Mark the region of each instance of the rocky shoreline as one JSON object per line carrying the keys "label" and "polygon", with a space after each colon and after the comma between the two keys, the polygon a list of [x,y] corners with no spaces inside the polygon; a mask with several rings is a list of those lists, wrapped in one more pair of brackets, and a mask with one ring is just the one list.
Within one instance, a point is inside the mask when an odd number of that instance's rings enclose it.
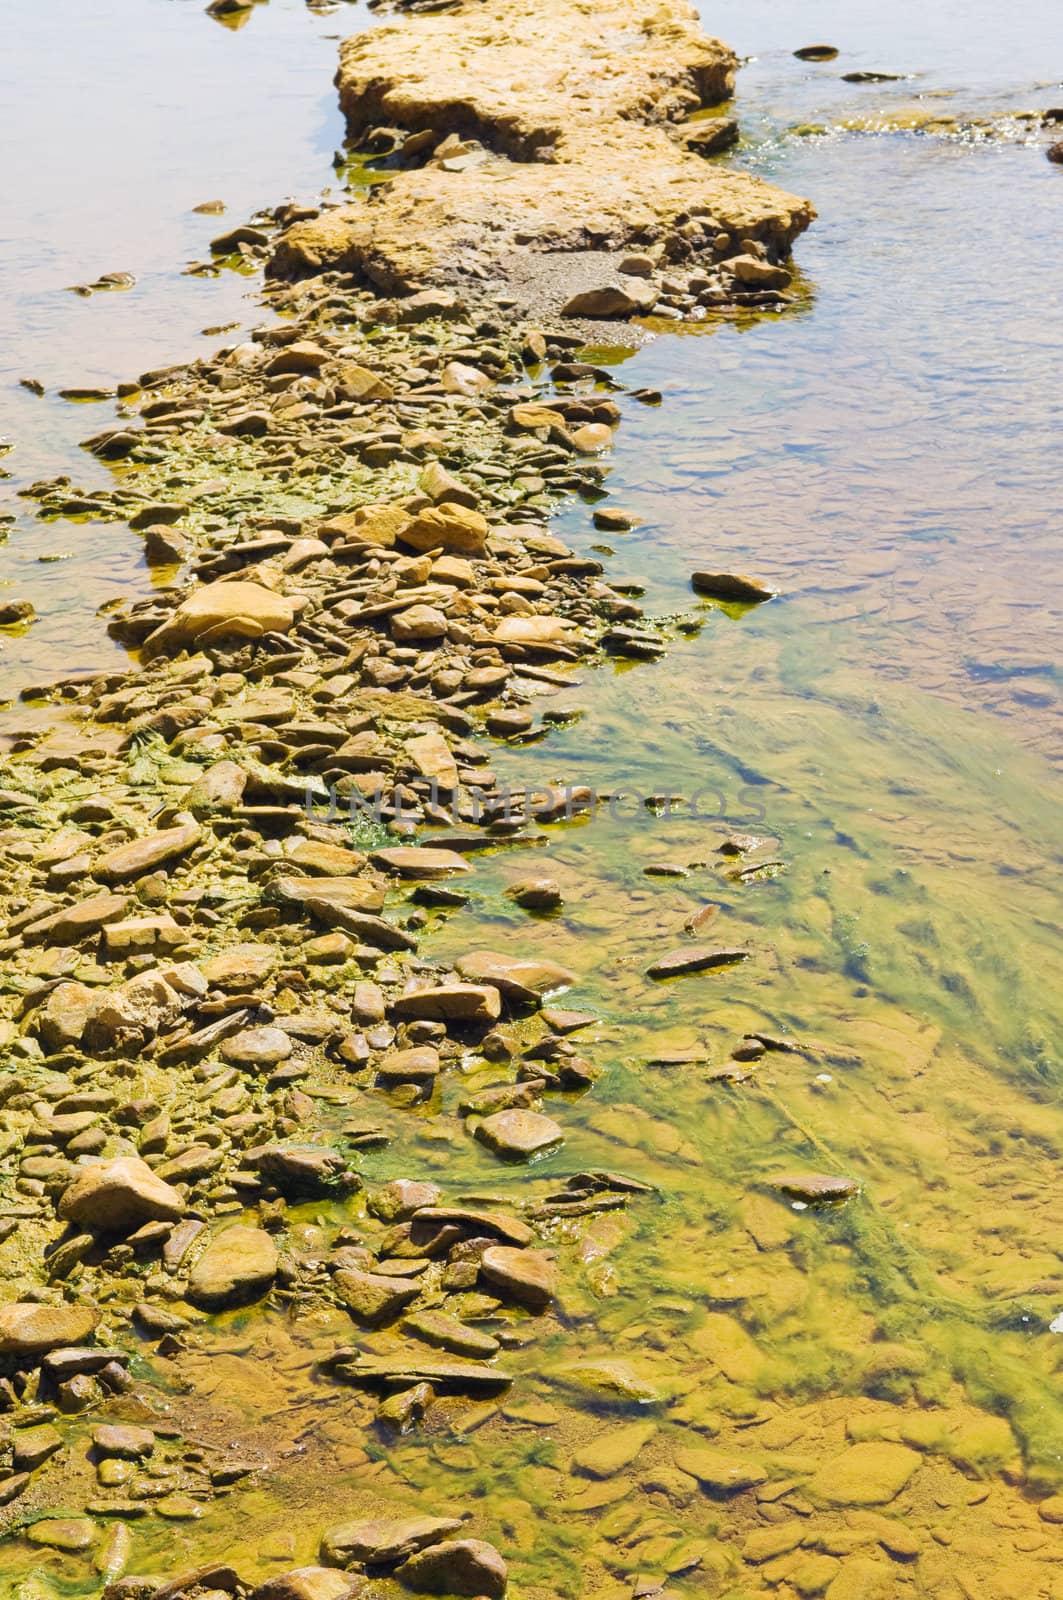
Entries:
{"label": "rocky shoreline", "polygon": [[[240,1494],[272,1468],[261,1442],[212,1436],[193,1374],[204,1333],[252,1305],[323,1323],[315,1367],[328,1387],[352,1385],[367,1438],[460,1424],[513,1383],[505,1354],[561,1332],[572,1270],[590,1271],[624,1234],[601,1223],[653,1200],[628,1175],[592,1170],[482,1198],[427,1178],[403,1140],[431,1119],[481,1143],[507,1171],[563,1143],[565,1098],[594,1091],[593,1014],[558,1003],[575,976],[549,959],[549,920],[532,921],[518,949],[471,949],[446,967],[421,952],[439,919],[460,911],[478,851],[528,847],[594,798],[571,784],[515,796],[491,772],[491,740],[537,740],[577,713],[564,700],[573,665],[606,651],[638,661],[662,653],[665,633],[547,528],[550,511],[567,494],[602,495],[603,461],[627,400],[611,369],[580,359],[581,346],[637,313],[674,319],[725,306],[785,304],[785,253],[811,209],[696,155],[682,120],[730,91],[734,57],[700,35],[686,6],[602,15],[555,3],[536,22],[501,1],[407,21],[345,46],[339,83],[353,137],[396,158],[395,174],[363,206],[279,211],[218,238],[215,254],[267,261],[272,322],[210,360],[140,377],[122,388],[117,423],[86,442],[114,476],[82,488],[62,478],[33,486],[42,516],[87,514],[129,522],[158,581],[151,600],[113,611],[107,626],[141,657],[139,669],[40,685],[23,697],[37,707],[5,739],[0,784],[2,1155],[10,1196],[1,1210],[0,1401],[7,1429],[0,1499],[9,1536],[90,1564],[110,1600],[247,1593],[256,1581],[227,1562],[130,1575],[131,1523],[191,1528],[216,1497]],[[462,1519],[422,1516],[375,1489],[369,1472],[363,1505],[344,1504],[320,1534],[321,1565],[259,1584],[257,1600],[328,1600],[393,1591],[501,1595],[506,1561]],[[512,895],[536,920],[557,910],[558,886],[531,865]],[[367,1183],[359,1153],[383,1147],[399,1177]],[[630,524],[603,501],[595,515],[603,530]],[[743,953],[693,949],[702,967]],[[578,83],[557,68],[560,58],[580,60]],[[498,89],[521,69],[525,92]]]}

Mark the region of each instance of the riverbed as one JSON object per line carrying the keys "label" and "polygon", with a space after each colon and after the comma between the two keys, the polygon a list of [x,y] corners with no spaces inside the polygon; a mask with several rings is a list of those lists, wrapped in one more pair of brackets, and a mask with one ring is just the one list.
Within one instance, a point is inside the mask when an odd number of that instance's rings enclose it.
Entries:
{"label": "riverbed", "polygon": [[[665,1456],[675,1430],[802,1470],[841,1436],[921,1451],[927,1464],[903,1518],[916,1546],[889,1558],[887,1593],[1016,1597],[1058,1594],[1058,1533],[1035,1508],[1059,1480],[1063,1446],[1059,1166],[1058,689],[1059,562],[1053,491],[1063,339],[1055,252],[1063,176],[1044,160],[1044,133],[1020,117],[1063,96],[1048,6],[1032,6],[1017,29],[987,4],[957,25],[922,8],[804,7],[717,5],[703,20],[750,60],[738,80],[739,162],[815,202],[820,218],[797,247],[798,297],[786,311],[668,327],[616,367],[625,385],[660,390],[660,406],[627,405],[610,463],[609,495],[641,519],[632,533],[601,534],[583,500],[559,514],[557,533],[683,625],[664,660],[580,670],[555,701],[575,714],[540,743],[493,751],[493,765],[516,784],[585,783],[603,797],[594,814],[552,831],[541,861],[564,888],[565,911],[540,922],[544,949],[577,972],[605,1077],[567,1112],[565,1147],[536,1170],[618,1169],[655,1187],[564,1310],[564,1348],[517,1352],[522,1396],[507,1411],[389,1446],[390,1468],[437,1506],[474,1504],[524,1596],[625,1592],[640,1574],[661,1575],[677,1593],[761,1594],[776,1583],[759,1563],[727,1589],[728,1508],[709,1497],[677,1506]],[[0,431],[12,444],[0,581],[35,602],[40,621],[2,639],[3,699],[50,674],[121,662],[96,609],[115,596],[150,590],[138,543],[123,526],[36,519],[16,490],[46,474],[87,475],[77,443],[110,408],[61,401],[58,386],[115,382],[222,341],[200,330],[259,321],[252,277],[182,275],[219,225],[192,206],[222,197],[234,216],[338,181],[330,164],[343,132],[329,83],[337,40],[369,17],[271,0],[234,31],[181,0],[114,0],[90,13],[64,3],[64,66],[51,67],[55,35],[27,19],[14,99],[18,232],[2,271],[16,326],[3,356]],[[306,1559],[325,1508],[367,1465],[337,1402],[305,1377],[320,1331],[249,1312],[218,1332],[201,1365],[248,1436],[277,1435],[284,1469],[189,1527],[134,1531],[141,1571],[175,1543],[199,1560],[233,1553],[260,1578]],[[502,944],[527,924],[502,891],[528,863],[504,851],[478,861],[472,904],[434,932],[431,954]],[[718,935],[753,952],[740,969],[657,985],[645,967],[709,903]],[[520,1191],[476,1146],[426,1119],[404,1157],[468,1190]],[[860,1203],[836,1210],[778,1207],[755,1189],[780,1159],[857,1178]],[[76,1559],[11,1545],[12,1595],[98,1593]],[[573,1448],[646,1417],[654,1424],[635,1463],[590,1482],[568,1472]],[[704,569],[756,572],[780,597],[753,610],[697,601],[688,576]],[[587,1366],[622,1358],[638,1391],[612,1398],[556,1376],[574,1345]],[[755,871],[736,878],[714,847],[734,832],[756,836]],[[782,1594],[832,1592],[842,1549],[810,1543],[819,1574]],[[736,1071],[733,1046],[759,1030],[792,1045]],[[135,288],[77,296],[65,289],[111,269],[135,273]],[[959,123],[877,132],[930,105]],[[835,62],[800,62],[792,50],[823,39],[843,51]],[[302,1453],[326,1459],[331,1482],[299,1474]],[[896,72],[895,81],[845,84],[842,71]],[[365,1157],[367,1178],[391,1177],[387,1150]]]}

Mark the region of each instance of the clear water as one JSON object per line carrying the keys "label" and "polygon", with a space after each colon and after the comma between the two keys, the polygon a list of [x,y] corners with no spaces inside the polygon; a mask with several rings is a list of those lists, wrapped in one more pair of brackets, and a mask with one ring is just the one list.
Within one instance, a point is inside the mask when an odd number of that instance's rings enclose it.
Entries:
{"label": "clear water", "polygon": [[[748,1503],[676,1497],[675,1452],[709,1445],[760,1463],[774,1485],[802,1475],[851,1437],[901,1441],[920,1451],[921,1470],[888,1512],[914,1535],[920,1554],[898,1563],[873,1546],[866,1592],[1016,1600],[1059,1594],[1058,1533],[1035,1510],[1063,1468],[1062,1338],[1048,1327],[1062,1310],[1058,741],[1058,638],[1059,228],[1063,174],[1043,160],[1044,135],[1015,124],[1001,141],[907,133],[791,135],[939,97],[958,118],[1058,102],[1063,55],[1053,8],[762,4],[715,6],[705,24],[753,58],[740,78],[741,162],[816,202],[821,217],[796,253],[807,296],[794,313],[664,333],[622,367],[623,380],[664,391],[659,410],[629,406],[614,455],[610,490],[645,520],[633,535],[595,534],[586,505],[564,512],[558,529],[582,550],[610,543],[609,576],[644,583],[648,610],[702,618],[660,664],[586,672],[554,702],[585,708],[579,724],[493,763],[517,782],[578,781],[633,797],[554,833],[535,861],[563,884],[562,916],[531,923],[500,892],[529,862],[512,854],[478,862],[474,903],[427,942],[436,955],[489,945],[543,951],[581,973],[572,1000],[601,1014],[584,1051],[609,1070],[592,1094],[563,1108],[566,1144],[536,1175],[612,1166],[657,1184],[660,1196],[584,1242],[558,1235],[569,1294],[554,1332],[506,1358],[521,1377],[513,1409],[364,1455],[360,1398],[308,1382],[309,1357],[344,1335],[334,1322],[238,1319],[198,1363],[202,1414],[283,1458],[269,1486],[220,1503],[194,1529],[137,1525],[140,1567],[231,1552],[262,1575],[311,1558],[321,1520],[371,1490],[474,1511],[477,1531],[507,1551],[521,1596],[608,1594],[649,1573],[684,1595],[795,1594],[795,1567],[747,1566],[736,1552],[753,1513]],[[111,248],[86,251],[49,232],[57,279],[142,263],[144,290],[82,302],[48,298],[25,264],[13,276],[36,335],[14,362],[51,382],[114,375],[189,354],[192,328],[245,313],[245,283],[175,277],[172,261],[202,251],[214,219],[186,219],[183,206],[228,191],[233,212],[322,184],[338,133],[327,82],[337,21],[271,0],[235,35],[171,0],[80,19],[106,104],[154,58],[144,19],[169,28],[168,69],[190,99],[180,61],[227,66],[201,126],[154,189],[145,154],[165,140],[156,106],[133,106],[120,160],[76,187],[108,216],[120,187],[141,197]],[[0,573],[55,612],[26,637],[89,660],[105,649],[85,596],[139,577],[120,530],[24,523],[12,532]],[[403,1143],[405,1166],[478,1191],[520,1188],[463,1135],[453,1087],[440,1119]],[[56,402],[4,391],[17,456],[86,477],[70,446],[86,429]],[[644,972],[657,954],[684,945],[683,920],[707,900],[721,907],[707,939],[750,947],[744,966],[658,986]],[[573,1449],[636,1415],[657,1424],[645,1451],[600,1493],[570,1469]],[[767,1193],[764,1180],[792,1166],[855,1175],[863,1195],[839,1212],[797,1211]],[[700,567],[756,572],[781,589],[780,600],[740,616],[696,601],[687,578]],[[714,1082],[704,1065],[651,1066],[679,1052],[722,1066],[750,1028],[791,1035],[808,1053],[768,1055],[743,1083]],[[660,1400],[618,1405],[574,1388],[559,1369],[578,1359],[623,1360]],[[713,846],[735,826],[759,834],[782,869],[744,884],[725,876]],[[839,1552],[838,1513],[815,1512],[798,1491],[777,1504],[807,1522],[811,1551]],[[37,540],[77,541],[80,563],[35,570]],[[92,1593],[77,1558],[47,1558],[49,1584]],[[653,816],[640,796],[699,795],[698,815]],[[810,67],[790,52],[814,41],[839,45],[839,61]],[[903,84],[844,85],[843,71],[916,73]],[[221,181],[216,141],[235,125],[244,140]],[[398,1172],[387,1150],[365,1161],[372,1177]],[[690,868],[686,878],[646,877],[662,861]]]}

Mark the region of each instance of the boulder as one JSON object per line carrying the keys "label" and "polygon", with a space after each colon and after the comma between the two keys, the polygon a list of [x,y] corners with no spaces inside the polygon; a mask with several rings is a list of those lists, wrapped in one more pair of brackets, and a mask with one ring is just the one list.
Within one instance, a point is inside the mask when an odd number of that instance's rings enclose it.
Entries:
{"label": "boulder", "polygon": [[[161,1179],[139,1157],[124,1156],[87,1164],[63,1193],[57,1208],[60,1219],[105,1232],[128,1233],[150,1221],[177,1222],[184,1214],[185,1204],[180,1194]],[[77,1338],[65,1338],[63,1344],[79,1343]]]}
{"label": "boulder", "polygon": [[287,634],[295,623],[297,603],[257,583],[246,581],[219,581],[201,586],[179,605],[171,617],[144,640],[142,655],[146,661],[167,654],[172,655],[193,644],[231,636],[255,639],[269,633]]}
{"label": "boulder", "polygon": [[17,1302],[0,1307],[0,1355],[27,1356],[44,1355],[54,1350],[80,1345],[91,1338],[99,1321],[100,1313],[94,1307],[69,1305],[54,1306],[29,1302]]}
{"label": "boulder", "polygon": [[249,1303],[260,1298],[271,1288],[278,1269],[278,1252],[272,1237],[262,1229],[235,1224],[215,1236],[195,1265],[189,1277],[187,1297],[191,1303],[208,1310],[217,1310]]}

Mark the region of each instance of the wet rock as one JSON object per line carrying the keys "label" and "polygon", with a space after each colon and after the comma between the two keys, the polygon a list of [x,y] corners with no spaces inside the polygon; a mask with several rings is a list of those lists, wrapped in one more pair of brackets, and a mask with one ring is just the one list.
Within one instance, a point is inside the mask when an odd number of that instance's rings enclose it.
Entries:
{"label": "wet rock", "polygon": [[23,942],[28,945],[43,943],[50,944],[78,945],[86,939],[95,935],[110,922],[119,920],[125,913],[129,905],[129,897],[107,893],[98,895],[38,919],[21,929]]}
{"label": "wet rock", "polygon": [[343,1157],[333,1150],[319,1146],[274,1144],[248,1151],[246,1159],[264,1178],[288,1196],[328,1195],[339,1190],[359,1187],[359,1181],[348,1169]]}
{"label": "wet rock", "polygon": [[439,1052],[433,1047],[426,1045],[394,1052],[384,1058],[378,1071],[378,1082],[386,1086],[413,1084],[429,1090],[434,1084],[440,1070]]}
{"label": "wet rock", "polygon": [[732,1455],[723,1450],[707,1447],[680,1449],[675,1452],[675,1464],[682,1471],[697,1479],[703,1488],[717,1494],[729,1495],[766,1482],[767,1472],[758,1463],[740,1454]]}
{"label": "wet rock", "polygon": [[392,847],[374,852],[371,858],[375,866],[405,878],[430,880],[472,870],[469,862],[455,851],[411,846],[407,847]]}
{"label": "wet rock", "polygon": [[532,1111],[517,1109],[511,1109],[498,1112],[485,1118],[477,1124],[475,1132],[477,1139],[498,1155],[509,1160],[529,1160],[555,1147],[563,1141],[564,1131],[553,1119]]}
{"label": "wet rock", "polygon": [[732,146],[739,140],[739,127],[737,118],[722,116],[697,120],[684,130],[684,141],[688,149],[704,156],[715,154]]}
{"label": "wet rock", "polygon": [[498,1353],[500,1346],[498,1341],[489,1334],[467,1325],[445,1311],[428,1310],[407,1316],[402,1323],[403,1331],[413,1334],[428,1343],[458,1355],[481,1359],[489,1359]]}
{"label": "wet rock", "polygon": [[94,1307],[68,1305],[52,1306],[27,1302],[17,1302],[0,1307],[0,1355],[25,1356],[45,1355],[52,1351],[80,1345],[92,1337],[101,1316]]}
{"label": "wet rock", "polygon": [[775,593],[758,580],[741,574],[699,571],[692,575],[691,584],[698,592],[714,598],[749,603],[759,603],[773,598]]}
{"label": "wet rock", "polygon": [[512,958],[498,952],[481,950],[463,954],[455,963],[455,968],[461,977],[470,982],[490,984],[497,988],[503,997],[523,1002],[533,1001],[542,995],[569,987],[576,982],[576,975],[560,965],[544,960]]}
{"label": "wet rock", "polygon": [[335,1274],[332,1281],[338,1295],[356,1320],[365,1326],[376,1327],[394,1319],[421,1291],[421,1285],[414,1279],[395,1278],[351,1269],[343,1269]]}
{"label": "wet rock", "polygon": [[418,1515],[403,1517],[386,1517],[353,1521],[330,1528],[323,1536],[321,1547],[321,1559],[334,1567],[348,1567],[356,1565],[393,1565],[461,1528],[461,1523],[455,1519]]}
{"label": "wet rock", "polygon": [[61,1434],[50,1423],[18,1429],[12,1436],[12,1464],[16,1473],[33,1471],[61,1449],[63,1442]]}
{"label": "wet rock", "polygon": [[808,1483],[807,1492],[817,1504],[860,1506],[884,1504],[894,1499],[906,1485],[921,1463],[918,1452],[902,1445],[883,1441],[867,1441],[854,1444],[824,1464]]}
{"label": "wet rock", "polygon": [[294,623],[298,609],[294,602],[255,582],[217,582],[199,586],[158,629],[148,636],[142,647],[143,659],[150,660],[162,655],[172,655],[194,643],[208,643],[215,639],[236,635],[249,639],[261,638],[266,633],[288,634]]}
{"label": "wet rock", "polygon": [[591,422],[583,425],[573,431],[570,436],[571,445],[579,454],[592,455],[612,446],[613,441],[613,431],[607,424]]}
{"label": "wet rock", "polygon": [[814,44],[796,49],[793,53],[797,59],[811,61],[828,61],[837,58],[839,52],[837,48],[826,44]]}
{"label": "wet rock", "polygon": [[815,1173],[784,1173],[769,1180],[771,1187],[793,1198],[809,1204],[825,1204],[845,1200],[859,1193],[860,1186],[858,1181],[850,1177]]}
{"label": "wet rock", "polygon": [[0,627],[10,626],[33,619],[36,615],[35,608],[29,600],[9,600],[0,602]]}
{"label": "wet rock", "polygon": [[208,1310],[216,1310],[249,1303],[260,1298],[271,1288],[278,1269],[277,1247],[270,1235],[261,1229],[236,1224],[215,1236],[190,1273],[187,1297],[191,1303]]}
{"label": "wet rock", "polygon": [[504,619],[496,626],[493,637],[497,644],[519,646],[532,651],[541,651],[547,654],[554,653],[557,646],[566,646],[576,641],[569,623],[555,616],[537,616],[511,616]]}
{"label": "wet rock", "polygon": [[750,951],[738,947],[696,947],[672,952],[658,959],[647,970],[647,975],[657,980],[662,980],[732,965],[749,959]]}
{"label": "wet rock", "polygon": [[413,1219],[410,1237],[413,1243],[426,1249],[430,1254],[432,1242],[437,1235],[454,1227],[470,1238],[488,1236],[510,1245],[521,1247],[531,1243],[535,1236],[532,1228],[521,1219],[490,1211],[457,1207],[430,1206],[419,1209]]}
{"label": "wet rock", "polygon": [[507,1568],[497,1550],[491,1545],[475,1538],[432,1545],[412,1556],[398,1569],[396,1575],[404,1586],[418,1593],[476,1597],[485,1596],[492,1600],[501,1600],[507,1586]]}
{"label": "wet rock", "polygon": [[1046,157],[1051,163],[1063,165],[1063,141],[1052,144],[1046,151]]}
{"label": "wet rock", "polygon": [[573,1465],[576,1470],[596,1478],[610,1478],[631,1464],[658,1430],[655,1423],[636,1422],[613,1429],[576,1452],[573,1458]]}
{"label": "wet rock", "polygon": [[562,891],[556,880],[543,876],[522,879],[508,886],[504,892],[506,896],[525,909],[544,912],[559,909],[563,903]]}
{"label": "wet rock", "polygon": [[251,1600],[355,1600],[361,1589],[361,1581],[332,1567],[304,1567],[269,1579],[253,1591]]}
{"label": "wet rock", "polygon": [[[180,1194],[161,1179],[139,1157],[125,1156],[106,1161],[94,1162],[84,1167],[62,1195],[57,1208],[60,1218],[106,1232],[125,1233],[152,1221],[176,1222],[183,1216],[185,1205]],[[63,1339],[64,1344],[80,1343],[77,1337]]]}
{"label": "wet rock", "polygon": [[369,1198],[368,1207],[371,1214],[383,1221],[391,1223],[408,1220],[419,1210],[437,1205],[440,1195],[439,1187],[432,1183],[412,1180],[396,1179],[376,1190]]}
{"label": "wet rock", "polygon": [[504,1245],[492,1245],[481,1255],[480,1268],[483,1279],[493,1288],[533,1310],[540,1311],[547,1307],[556,1294],[556,1268],[554,1263],[544,1252],[528,1249],[518,1249]]}
{"label": "wet rock", "polygon": [[93,1444],[100,1457],[114,1457],[129,1460],[142,1460],[153,1453],[156,1441],[155,1435],[150,1429],[129,1425],[113,1425],[105,1424],[97,1427],[92,1433]]}
{"label": "wet rock", "polygon": [[47,1519],[35,1522],[25,1529],[25,1537],[34,1545],[66,1552],[81,1552],[89,1549],[96,1538],[96,1526],[89,1518],[71,1519]]}

